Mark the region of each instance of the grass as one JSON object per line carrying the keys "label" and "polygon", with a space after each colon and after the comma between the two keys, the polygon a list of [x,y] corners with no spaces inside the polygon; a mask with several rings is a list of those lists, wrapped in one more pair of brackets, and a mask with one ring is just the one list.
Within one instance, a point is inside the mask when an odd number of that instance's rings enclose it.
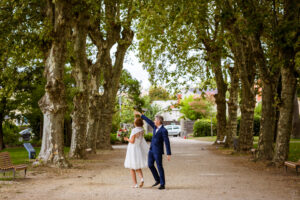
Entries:
{"label": "grass", "polygon": [[[12,162],[14,165],[23,164],[28,164],[32,162],[34,160],[32,159],[30,160],[28,156],[29,156],[27,150],[23,147],[16,147],[14,148],[7,148],[1,151],[0,152],[9,152]],[[3,173],[0,173],[0,181],[9,181],[13,180],[12,175],[14,173],[10,172],[7,172],[6,176],[3,176]],[[40,151],[40,147],[35,147],[37,148],[34,148],[36,152],[37,157]],[[65,147],[64,150],[65,154],[67,154],[68,153],[70,149],[69,147]],[[19,173],[18,172],[16,177],[20,176],[21,177],[23,176],[23,172]]]}
{"label": "grass", "polygon": [[[18,164],[25,164],[30,163],[30,159],[29,159],[27,150],[23,147],[16,147],[14,148],[7,148],[1,151],[0,152],[9,152],[11,159],[13,164],[17,165]],[[40,151],[40,147],[35,147],[37,148],[34,148],[36,152],[37,157]],[[69,147],[65,147],[64,150],[66,155],[69,151]]]}
{"label": "grass", "polygon": [[[292,139],[290,140],[289,155],[288,160],[290,161],[294,161],[294,162],[299,160],[300,158],[300,139]],[[216,141],[216,136],[210,137],[212,136],[200,137],[194,137],[191,135],[187,138],[189,139],[193,139],[203,141],[207,141],[212,142]],[[257,148],[258,144],[259,137],[258,136],[254,136],[254,141],[253,148]]]}

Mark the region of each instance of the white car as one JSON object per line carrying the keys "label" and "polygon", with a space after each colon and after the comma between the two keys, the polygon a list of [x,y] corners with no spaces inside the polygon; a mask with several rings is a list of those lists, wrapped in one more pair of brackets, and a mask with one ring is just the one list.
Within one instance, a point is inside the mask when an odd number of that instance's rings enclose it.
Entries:
{"label": "white car", "polygon": [[181,129],[180,125],[166,125],[165,127],[168,131],[168,135],[171,136],[180,136],[181,132]]}

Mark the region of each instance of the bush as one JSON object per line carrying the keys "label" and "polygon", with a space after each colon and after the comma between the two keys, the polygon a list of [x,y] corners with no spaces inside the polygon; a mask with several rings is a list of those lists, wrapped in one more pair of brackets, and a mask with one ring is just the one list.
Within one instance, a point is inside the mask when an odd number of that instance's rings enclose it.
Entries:
{"label": "bush", "polygon": [[8,122],[5,122],[3,126],[3,132],[4,140],[4,144],[8,146],[21,146],[22,144],[23,143],[19,141],[19,137],[21,137],[21,135],[19,135],[20,129],[15,125]]}
{"label": "bush", "polygon": [[[193,136],[196,137],[207,136],[211,136],[211,120],[209,119],[199,119],[194,123],[193,130]],[[212,121],[213,135],[216,135],[216,122],[214,121]]]}
{"label": "bush", "polygon": [[147,133],[149,134],[145,134],[144,137],[146,141],[151,141],[153,136],[153,134],[151,133]]}
{"label": "bush", "polygon": [[110,140],[111,144],[115,144],[118,140],[117,138],[117,134],[115,133],[111,133],[110,136]]}
{"label": "bush", "polygon": [[[260,121],[261,117],[259,115],[255,115],[254,118],[253,124],[253,128],[254,136],[259,136],[260,130]],[[240,124],[241,118],[242,117],[238,117],[238,123],[237,127],[238,125],[237,130],[237,135],[239,135]]]}

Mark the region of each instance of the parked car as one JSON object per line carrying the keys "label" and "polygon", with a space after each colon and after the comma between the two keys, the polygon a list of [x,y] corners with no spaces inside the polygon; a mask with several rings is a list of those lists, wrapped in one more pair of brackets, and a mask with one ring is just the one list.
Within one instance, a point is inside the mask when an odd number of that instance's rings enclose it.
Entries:
{"label": "parked car", "polygon": [[168,131],[168,135],[171,136],[180,136],[181,132],[181,128],[180,125],[166,125],[165,127]]}

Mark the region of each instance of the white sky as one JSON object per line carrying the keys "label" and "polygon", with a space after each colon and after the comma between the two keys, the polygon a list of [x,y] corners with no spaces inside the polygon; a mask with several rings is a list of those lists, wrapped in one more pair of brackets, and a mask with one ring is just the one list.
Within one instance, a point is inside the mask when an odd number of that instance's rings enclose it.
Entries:
{"label": "white sky", "polygon": [[143,91],[147,90],[149,89],[151,85],[149,81],[149,73],[145,70],[143,68],[143,64],[139,62],[139,61],[134,51],[130,50],[126,56],[123,67],[127,70],[129,71],[133,78],[137,79],[141,84]]}

